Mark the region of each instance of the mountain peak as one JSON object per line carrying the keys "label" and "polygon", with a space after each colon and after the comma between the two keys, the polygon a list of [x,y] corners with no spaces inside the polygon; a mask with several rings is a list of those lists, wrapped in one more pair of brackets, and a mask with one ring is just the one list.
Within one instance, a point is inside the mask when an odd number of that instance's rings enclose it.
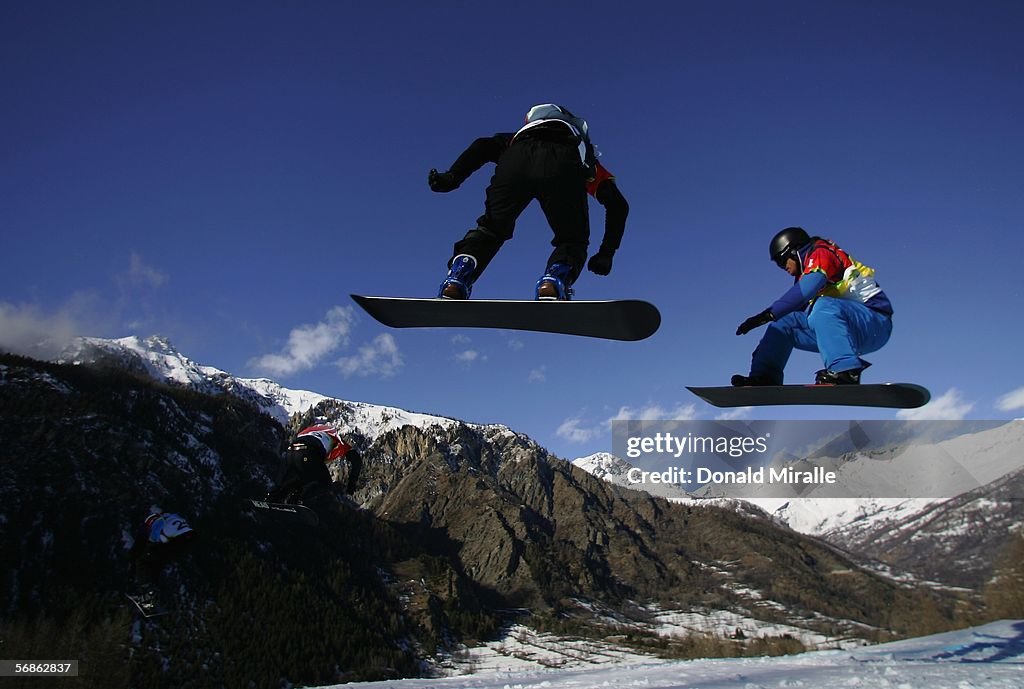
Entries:
{"label": "mountain peak", "polygon": [[616,456],[606,452],[599,452],[594,454],[573,460],[572,464],[596,477],[616,485],[631,489],[644,491],[654,496],[672,499],[685,499],[690,496],[684,489],[675,484],[650,483],[638,484],[632,483],[629,479],[629,472],[636,467]]}

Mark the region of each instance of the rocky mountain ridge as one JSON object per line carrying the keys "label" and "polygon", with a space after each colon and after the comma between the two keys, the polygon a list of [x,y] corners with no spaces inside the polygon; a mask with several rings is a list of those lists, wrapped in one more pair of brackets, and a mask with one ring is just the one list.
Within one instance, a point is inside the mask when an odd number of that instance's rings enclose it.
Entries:
{"label": "rocky mountain ridge", "polygon": [[[307,533],[256,525],[239,509],[240,497],[265,492],[289,433],[264,401],[229,391],[237,382],[201,367],[199,379],[153,381],[150,367],[115,365],[99,356],[88,364],[56,365],[2,355],[0,362],[0,446],[6,454],[0,469],[7,579],[1,604],[14,621],[44,617],[59,622],[86,609],[99,619],[131,582],[124,548],[136,523],[154,503],[189,514],[206,545],[170,573],[179,613],[164,630],[146,628],[159,639],[188,638],[195,647],[170,660],[153,657],[146,673],[166,663],[208,662],[218,643],[251,660],[250,666],[216,664],[223,676],[239,679],[294,666],[289,682],[414,675],[437,649],[488,635],[508,609],[530,610],[531,618],[591,634],[621,636],[616,625],[627,624],[633,642],[665,652],[685,642],[657,640],[632,622],[649,610],[728,610],[769,623],[816,630],[826,638],[878,638],[916,631],[921,624],[947,625],[954,600],[934,590],[900,584],[867,571],[831,548],[755,515],[698,504],[679,505],[599,480],[504,426],[481,426],[355,402],[326,399],[289,419],[291,431],[314,420],[339,425],[357,437],[367,460],[355,507],[344,503],[322,514],[323,528]],[[329,647],[280,645],[305,658],[300,664],[280,656],[282,649],[237,647],[226,629],[273,618],[275,636],[331,639]],[[165,349],[156,360],[175,369],[179,366]],[[361,637],[359,652],[337,645]],[[389,675],[374,675],[377,666],[392,668]]]}
{"label": "rocky mountain ridge", "polygon": [[[839,485],[818,487],[799,497],[763,497],[759,486],[708,484],[690,496],[672,496],[683,489],[671,484],[652,484],[639,487],[684,503],[696,500],[741,508],[741,504],[761,509],[774,520],[800,532],[819,537],[861,559],[881,563],[898,576],[911,576],[952,586],[980,589],[992,574],[995,563],[1021,533],[1024,522],[1024,421],[965,426],[968,432],[935,441],[915,439],[915,432],[893,428],[894,443],[879,450],[852,450],[837,440],[811,458],[790,458],[786,463],[797,467],[826,466],[840,475]],[[638,489],[625,478],[632,465],[612,455],[577,460],[576,464],[613,483]],[[879,497],[871,493],[902,494],[897,497]],[[859,492],[866,497],[848,497]]]}

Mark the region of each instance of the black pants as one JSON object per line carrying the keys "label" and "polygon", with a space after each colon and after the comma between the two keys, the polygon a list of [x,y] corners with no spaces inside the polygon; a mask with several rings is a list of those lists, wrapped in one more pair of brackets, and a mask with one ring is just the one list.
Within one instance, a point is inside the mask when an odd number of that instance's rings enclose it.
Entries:
{"label": "black pants", "polygon": [[274,490],[269,494],[270,500],[277,501],[289,499],[308,499],[319,493],[326,491],[332,483],[332,479],[321,453],[316,453],[309,448],[297,444],[298,449],[288,449],[285,454],[281,475]]}
{"label": "black pants", "polygon": [[454,246],[454,255],[470,254],[478,261],[473,279],[479,277],[505,241],[512,238],[517,219],[533,199],[537,199],[554,235],[551,244],[555,247],[546,264],[563,263],[572,266],[571,280],[575,281],[585,264],[589,242],[589,216],[584,172],[576,145],[562,142],[526,139],[515,143],[502,154],[486,192],[485,212],[477,221],[478,227],[471,230]]}
{"label": "black pants", "polygon": [[133,553],[136,578],[139,584],[149,589],[153,589],[158,586],[164,569],[171,563],[182,558],[190,548],[195,532],[189,532],[171,540],[167,543],[155,543],[148,541],[148,532],[145,540],[141,543],[137,542],[137,547]]}

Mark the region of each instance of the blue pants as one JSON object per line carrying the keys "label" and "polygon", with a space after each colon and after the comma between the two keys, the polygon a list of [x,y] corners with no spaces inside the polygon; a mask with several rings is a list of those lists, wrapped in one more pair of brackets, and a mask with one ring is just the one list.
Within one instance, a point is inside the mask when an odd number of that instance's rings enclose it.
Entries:
{"label": "blue pants", "polygon": [[831,297],[820,297],[815,302],[810,312],[793,312],[770,324],[752,356],[751,376],[763,376],[777,384],[784,382],[784,369],[794,348],[821,353],[825,369],[837,372],[865,368],[871,364],[861,359],[859,355],[876,351],[886,344],[891,334],[892,324],[890,317],[851,300]]}

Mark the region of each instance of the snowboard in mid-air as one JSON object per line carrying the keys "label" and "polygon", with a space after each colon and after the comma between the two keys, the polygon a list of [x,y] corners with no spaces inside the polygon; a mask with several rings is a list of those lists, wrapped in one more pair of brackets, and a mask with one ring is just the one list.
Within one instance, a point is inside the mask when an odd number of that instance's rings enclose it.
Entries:
{"label": "snowboard in mid-air", "polygon": [[150,592],[145,592],[141,593],[127,594],[126,596],[136,607],[145,618],[150,618],[168,614],[168,611],[160,606],[157,602],[154,593]]}
{"label": "snowboard in mid-air", "polygon": [[317,514],[311,509],[303,505],[287,503],[278,503],[255,499],[246,499],[245,504],[251,509],[258,519],[308,526],[317,526],[319,522]]}
{"label": "snowboard in mid-air", "polygon": [[825,405],[903,408],[916,408],[928,403],[931,393],[923,386],[907,383],[883,383],[879,384],[838,385],[808,385],[688,387],[690,391],[714,406],[723,407],[778,405]]}
{"label": "snowboard in mid-air", "polygon": [[365,296],[352,294],[352,299],[381,324],[396,328],[423,327],[459,327],[508,329],[555,333],[627,341],[641,340],[651,336],[660,327],[661,317],[656,307],[648,302],[637,300],[581,301],[491,300],[462,300]]}

